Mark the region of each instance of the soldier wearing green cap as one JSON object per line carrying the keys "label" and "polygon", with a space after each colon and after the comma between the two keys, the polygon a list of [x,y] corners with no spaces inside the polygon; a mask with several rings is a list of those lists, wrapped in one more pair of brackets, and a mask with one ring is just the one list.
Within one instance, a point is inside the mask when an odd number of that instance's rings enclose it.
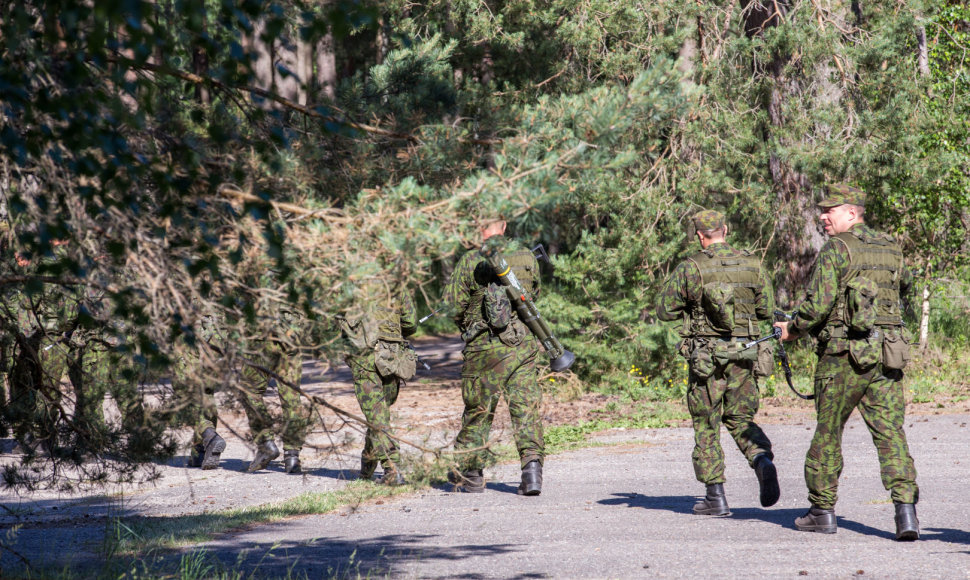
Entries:
{"label": "soldier wearing green cap", "polygon": [[754,420],[760,402],[755,372],[763,376],[770,373],[771,353],[763,348],[759,363],[759,347],[744,348],[745,344],[760,334],[759,321],[767,320],[774,308],[771,287],[757,256],[734,248],[726,242],[727,226],[722,213],[706,209],[694,215],[692,221],[701,251],[679,264],[664,285],[657,309],[658,318],[666,321],[683,320],[681,353],[689,362],[687,402],[695,433],[695,444],[692,456],[696,478],[706,486],[706,496],[692,507],[695,514],[719,516],[730,515],[723,485],[725,481],[723,451],[719,441],[720,427],[722,422],[753,469],[759,481],[761,505],[766,507],[776,504],[780,494],[770,441]]}
{"label": "soldier wearing green cap", "polygon": [[826,196],[818,203],[825,232],[831,237],[820,251],[807,287],[806,300],[798,306],[792,322],[776,323],[782,330],[782,340],[791,340],[806,333],[816,338],[818,362],[815,375],[817,426],[805,463],[805,476],[812,508],[794,522],[798,530],[835,534],[837,527],[834,511],[839,477],[843,466],[841,438],[848,417],[857,407],[869,430],[877,449],[882,480],[895,505],[896,540],[911,541],[920,537],[915,508],[918,497],[915,469],[904,432],[905,402],[901,381],[909,355],[901,314],[901,300],[912,288],[912,277],[905,267],[901,249],[895,241],[869,227],[864,221],[866,194],[858,188],[844,184],[828,185]]}
{"label": "soldier wearing green cap", "polygon": [[[537,381],[538,341],[511,306],[504,289],[499,286],[497,275],[479,251],[471,251],[461,257],[445,290],[446,299],[456,310],[454,319],[464,339],[462,378],[462,395],[464,406],[461,428],[455,440],[455,449],[460,452],[458,469],[449,475],[457,491],[479,493],[485,490],[484,470],[491,457],[488,440],[498,402],[504,395],[509,408],[517,450],[520,458],[521,476],[518,491],[519,495],[534,496],[541,494],[544,445],[541,406],[542,393]],[[535,297],[540,291],[539,266],[531,251],[505,236],[507,223],[500,218],[487,223],[481,230],[483,244],[500,248],[512,272],[525,290]]]}

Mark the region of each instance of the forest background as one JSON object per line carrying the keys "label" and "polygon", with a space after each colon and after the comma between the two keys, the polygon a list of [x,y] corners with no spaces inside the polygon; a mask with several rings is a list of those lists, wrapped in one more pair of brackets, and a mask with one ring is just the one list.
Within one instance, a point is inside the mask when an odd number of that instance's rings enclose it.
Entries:
{"label": "forest background", "polygon": [[[549,251],[538,308],[578,360],[569,375],[544,377],[559,388],[598,390],[641,401],[682,398],[685,372],[676,352],[679,327],[655,320],[655,296],[672,266],[696,249],[686,219],[700,209],[719,209],[729,216],[731,243],[764,257],[780,308],[794,308],[823,241],[815,205],[826,182],[847,181],[868,191],[867,220],[900,240],[919,285],[907,322],[920,349],[912,372],[966,394],[970,328],[970,67],[970,8],[958,1],[821,0],[620,2],[615,0],[411,1],[102,0],[23,0],[0,8],[0,180],[4,217],[0,280],[7,301],[0,314],[5,366],[31,331],[99,346],[79,374],[109,363],[119,383],[171,376],[174,365],[192,361],[186,388],[200,394],[205,382],[257,358],[266,338],[284,342],[306,355],[339,365],[342,347],[334,323],[364,287],[394,290],[401,281],[416,297],[421,315],[441,307],[440,292],[457,257],[479,242],[478,227],[498,215],[509,219],[511,236]],[[101,452],[131,447],[124,424],[94,438],[72,423],[75,447]],[[164,433],[178,416],[162,402],[146,456],[175,449]],[[447,310],[424,326],[423,332],[454,332]],[[6,471],[7,484],[37,482],[27,471]],[[219,320],[223,340],[208,342],[205,321]],[[130,473],[114,464],[104,477]],[[811,365],[807,343],[799,360]]]}

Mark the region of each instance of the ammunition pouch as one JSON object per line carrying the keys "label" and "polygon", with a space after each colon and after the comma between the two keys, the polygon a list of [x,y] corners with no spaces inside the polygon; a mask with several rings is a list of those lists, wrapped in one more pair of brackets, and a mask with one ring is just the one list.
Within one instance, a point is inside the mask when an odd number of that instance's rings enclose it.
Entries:
{"label": "ammunition pouch", "polygon": [[706,379],[713,375],[715,368],[712,351],[709,347],[707,342],[703,341],[691,340],[686,342],[689,346],[688,360],[691,372],[700,379]]}
{"label": "ammunition pouch", "polygon": [[905,368],[911,358],[910,345],[905,333],[901,327],[890,327],[885,329],[882,347],[882,358],[883,366],[887,369],[894,369],[901,370]]}
{"label": "ammunition pouch", "polygon": [[506,346],[518,346],[525,338],[530,333],[524,324],[518,318],[514,318],[498,335],[498,339]]}
{"label": "ammunition pouch", "polygon": [[403,380],[408,380],[416,374],[417,357],[416,352],[407,341],[399,343],[379,340],[375,349],[375,366],[378,373],[383,377],[395,376]]}
{"label": "ammunition pouch", "polygon": [[478,320],[472,324],[461,333],[461,338],[466,344],[469,343],[481,334],[489,330],[488,324],[483,320]]}

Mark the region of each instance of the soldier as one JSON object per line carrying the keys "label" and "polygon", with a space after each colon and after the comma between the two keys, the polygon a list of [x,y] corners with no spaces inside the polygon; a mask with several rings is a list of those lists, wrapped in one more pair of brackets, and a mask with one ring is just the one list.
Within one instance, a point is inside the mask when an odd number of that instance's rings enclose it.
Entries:
{"label": "soldier", "polygon": [[692,217],[701,251],[679,264],[664,285],[657,310],[658,319],[669,321],[683,318],[681,353],[688,359],[690,367],[687,400],[695,434],[695,444],[692,457],[696,478],[706,486],[706,496],[692,507],[695,514],[727,517],[730,513],[723,486],[725,481],[723,452],[719,439],[722,421],[759,480],[761,505],[767,507],[776,504],[780,494],[770,441],[753,419],[759,407],[759,392],[754,372],[759,350],[742,346],[759,334],[759,320],[767,320],[773,310],[772,291],[758,258],[745,251],[739,251],[726,243],[727,226],[723,214],[708,209]]}
{"label": "soldier", "polygon": [[[201,368],[201,355],[194,349],[205,349],[207,343],[216,339],[215,321],[213,316],[205,316],[201,320],[199,338],[194,346],[188,349],[189,354],[179,359],[174,370],[173,388],[179,401],[182,422],[194,424],[191,455],[187,465],[205,470],[218,469],[222,454],[227,446],[226,441],[217,433],[218,415],[214,394],[228,377],[214,377],[208,372],[203,372]],[[190,380],[194,375],[198,380]]]}
{"label": "soldier", "polygon": [[[487,447],[489,432],[499,398],[504,395],[508,403],[521,466],[521,481],[517,493],[531,496],[541,494],[544,445],[540,412],[541,392],[537,382],[537,366],[538,342],[512,309],[505,291],[499,284],[496,274],[478,251],[470,251],[460,259],[446,289],[447,300],[456,310],[455,320],[466,344],[463,351],[462,390],[464,409],[461,429],[455,440],[455,449],[460,452],[458,471],[450,476],[458,491],[483,492],[485,487],[483,472],[488,455]],[[535,297],[539,290],[539,266],[532,252],[505,239],[506,222],[498,219],[482,228],[483,242],[503,248],[503,255],[522,287]]]}
{"label": "soldier", "polygon": [[253,472],[266,468],[280,453],[273,439],[273,420],[265,404],[263,398],[271,380],[275,382],[282,409],[283,421],[281,432],[284,451],[284,469],[286,473],[300,474],[302,470],[299,454],[305,440],[310,417],[309,409],[302,404],[300,393],[285,383],[299,385],[302,377],[302,361],[298,351],[288,347],[282,340],[272,340],[264,342],[260,356],[254,362],[281,376],[286,382],[273,380],[261,370],[245,364],[241,372],[243,384],[240,396],[257,450],[256,455],[246,471]]}
{"label": "soldier", "polygon": [[364,284],[358,291],[353,311],[339,320],[342,333],[351,350],[345,359],[353,374],[356,398],[368,423],[361,459],[360,479],[371,479],[379,463],[383,466],[383,475],[379,482],[386,485],[399,485],[405,482],[399,468],[400,456],[398,446],[391,437],[390,408],[397,399],[401,383],[415,375],[416,354],[404,338],[416,332],[415,308],[410,294],[403,288],[395,294],[387,295],[383,286],[376,284]]}
{"label": "soldier", "polygon": [[904,264],[901,249],[891,238],[870,228],[864,221],[866,194],[859,189],[841,183],[827,187],[828,196],[818,203],[822,224],[830,238],[820,251],[809,282],[805,301],[798,308],[791,323],[775,323],[782,331],[782,340],[791,340],[806,332],[818,339],[815,379],[816,430],[806,458],[805,476],[812,508],[794,522],[798,530],[831,533],[838,531],[834,510],[837,499],[838,479],[843,467],[841,440],[844,426],[853,409],[858,408],[876,444],[883,486],[890,492],[895,505],[896,540],[911,541],[920,537],[915,508],[918,497],[916,472],[903,429],[905,402],[901,381],[909,352],[902,330],[900,301],[912,288],[912,278]]}

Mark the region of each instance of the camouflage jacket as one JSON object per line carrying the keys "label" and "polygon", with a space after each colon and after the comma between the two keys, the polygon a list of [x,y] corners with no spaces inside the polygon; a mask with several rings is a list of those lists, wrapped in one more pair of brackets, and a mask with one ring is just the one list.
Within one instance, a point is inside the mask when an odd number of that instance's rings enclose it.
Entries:
{"label": "camouflage jacket", "polygon": [[[690,316],[691,312],[698,310],[703,293],[703,280],[695,262],[691,260],[685,260],[677,266],[662,288],[657,307],[657,315],[660,320],[673,321]],[[755,297],[755,314],[758,320],[769,320],[774,308],[772,287],[763,270],[758,274],[762,287],[753,289]],[[713,243],[707,249],[715,257],[732,257],[740,255],[740,251],[725,243]]]}
{"label": "camouflage jacket", "polygon": [[[445,289],[445,299],[454,315],[453,319],[461,332],[466,333],[472,325],[483,319],[484,315],[482,311],[490,287],[499,283],[491,267],[478,250],[472,250],[463,255],[456,265],[451,278]],[[501,236],[493,236],[489,241],[500,246],[503,254],[511,264],[520,262],[528,264],[523,268],[513,265],[513,271],[521,284],[530,293],[533,300],[537,297],[540,289],[540,280],[538,262],[529,250],[524,248],[514,240],[509,240]],[[488,340],[488,333],[475,334],[470,345]],[[518,317],[514,310],[507,315],[513,318]]]}
{"label": "camouflage jacket", "polygon": [[[791,328],[796,333],[809,333],[816,336],[822,331],[839,298],[839,291],[844,276],[850,268],[849,250],[843,241],[831,237],[821,249],[817,258],[806,289],[806,298],[797,308]],[[899,280],[899,296],[904,299],[913,291],[913,280],[909,269],[903,268]],[[849,231],[876,236],[877,232],[865,224],[861,223],[853,226]]]}

